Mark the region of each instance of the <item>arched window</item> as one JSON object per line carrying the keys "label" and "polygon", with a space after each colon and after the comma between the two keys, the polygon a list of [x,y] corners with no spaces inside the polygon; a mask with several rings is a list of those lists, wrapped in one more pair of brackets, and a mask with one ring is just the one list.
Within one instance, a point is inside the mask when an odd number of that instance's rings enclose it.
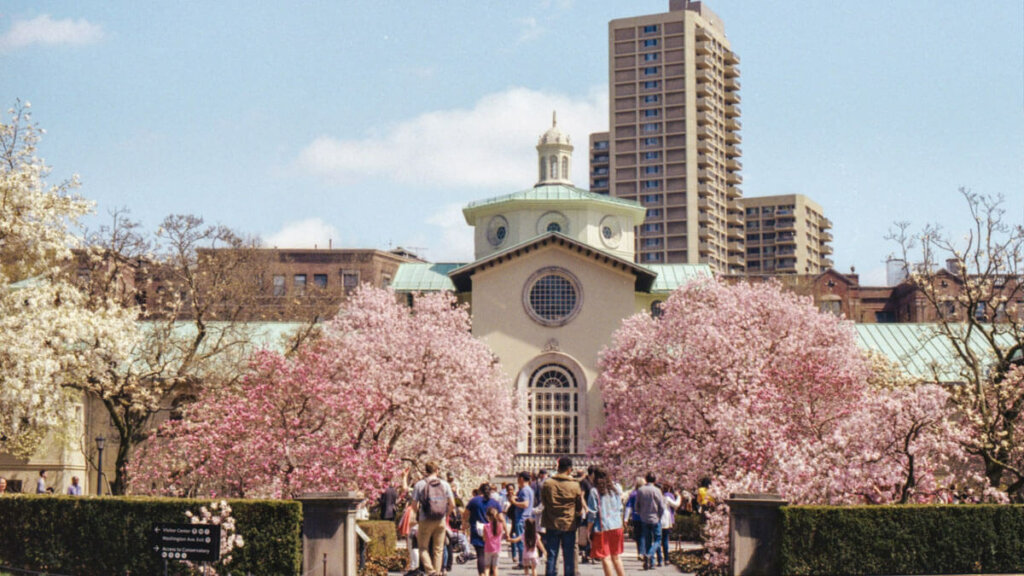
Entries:
{"label": "arched window", "polygon": [[564,179],[568,179],[569,175],[568,160],[568,156],[563,156],[562,161],[561,174]]}
{"label": "arched window", "polygon": [[530,376],[528,395],[530,420],[529,445],[529,452],[537,454],[572,454],[578,451],[578,435],[579,389],[575,378],[570,370],[560,364],[550,363],[540,367]]}
{"label": "arched window", "polygon": [[661,300],[656,300],[651,303],[650,308],[651,316],[654,318],[658,318],[663,315],[663,311],[662,307],[663,303]]}
{"label": "arched window", "polygon": [[539,176],[540,176],[539,180],[542,181],[546,180],[546,162],[542,156],[539,160]]}
{"label": "arched window", "polygon": [[550,158],[550,179],[559,179],[558,164],[557,157],[553,155]]}

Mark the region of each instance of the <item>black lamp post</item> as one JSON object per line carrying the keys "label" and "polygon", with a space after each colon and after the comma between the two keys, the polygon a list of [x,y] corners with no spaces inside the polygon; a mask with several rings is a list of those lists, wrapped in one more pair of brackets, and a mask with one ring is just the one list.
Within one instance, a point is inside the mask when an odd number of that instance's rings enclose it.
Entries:
{"label": "black lamp post", "polygon": [[102,495],[102,476],[103,452],[105,445],[105,438],[102,436],[97,436],[95,440],[98,452],[97,477],[97,482],[96,493],[98,496]]}

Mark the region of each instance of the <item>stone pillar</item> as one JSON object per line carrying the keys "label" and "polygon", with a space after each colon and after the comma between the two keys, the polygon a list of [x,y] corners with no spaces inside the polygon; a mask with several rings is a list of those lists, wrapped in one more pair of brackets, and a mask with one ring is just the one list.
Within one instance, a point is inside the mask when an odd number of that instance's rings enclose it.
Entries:
{"label": "stone pillar", "polygon": [[355,517],[358,504],[365,498],[357,492],[329,492],[327,493],[305,493],[295,499],[301,503],[303,512],[302,530],[303,544],[303,574],[311,576],[357,576],[358,560],[355,529],[356,525]]}
{"label": "stone pillar", "polygon": [[729,573],[735,576],[766,576],[779,574],[778,557],[779,540],[781,536],[779,508],[789,503],[777,495],[769,494],[733,494],[726,501],[730,509],[730,566]]}

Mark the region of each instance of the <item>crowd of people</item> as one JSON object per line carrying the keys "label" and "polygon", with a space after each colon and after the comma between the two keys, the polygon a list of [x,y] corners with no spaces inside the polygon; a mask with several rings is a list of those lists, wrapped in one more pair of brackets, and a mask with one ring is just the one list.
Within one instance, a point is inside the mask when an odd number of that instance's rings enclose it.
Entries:
{"label": "crowd of people", "polygon": [[[669,562],[670,539],[677,509],[705,512],[714,504],[709,492],[710,480],[704,479],[695,494],[679,490],[650,473],[639,479],[628,493],[598,465],[574,472],[571,458],[559,458],[556,473],[549,476],[546,470],[518,473],[515,482],[498,486],[486,481],[464,496],[451,473],[443,480],[436,465],[426,464],[424,477],[410,487],[404,478],[402,493],[390,486],[378,500],[382,519],[397,521],[399,535],[406,539],[411,575],[440,576],[451,570],[452,564],[475,560],[479,576],[498,576],[498,560],[506,547],[516,567],[527,576],[535,576],[542,558],[546,575],[555,576],[561,555],[564,576],[576,576],[578,563],[600,562],[606,576],[625,576],[622,560],[627,528],[636,540],[637,555],[646,571]],[[397,512],[402,501],[408,502],[401,514]]]}

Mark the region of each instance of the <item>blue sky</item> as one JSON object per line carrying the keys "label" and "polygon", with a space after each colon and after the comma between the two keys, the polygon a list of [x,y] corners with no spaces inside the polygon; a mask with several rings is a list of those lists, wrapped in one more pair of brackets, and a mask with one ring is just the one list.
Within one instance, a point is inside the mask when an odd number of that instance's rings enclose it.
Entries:
{"label": "blue sky", "polygon": [[[470,201],[528,188],[536,181],[533,147],[557,108],[560,126],[575,138],[575,183],[586,186],[586,142],[589,132],[607,129],[607,24],[610,19],[666,11],[669,1],[517,0],[274,2],[80,2],[9,0],[0,9],[0,101],[6,109],[17,97],[31,102],[36,121],[48,132],[40,150],[58,178],[80,174],[83,194],[97,202],[96,226],[110,209],[125,207],[149,227],[170,213],[193,213],[263,238],[271,245],[371,247],[412,246],[434,261],[471,260],[471,233],[459,210]],[[957,187],[1006,196],[1010,219],[1024,221],[1024,3],[1014,0],[969,3],[915,0],[859,2],[717,0],[708,4],[723,20],[733,48],[741,58],[744,195],[803,193],[820,203],[834,223],[834,260],[839,271],[855,266],[865,282],[882,282],[885,256],[895,249],[884,237],[893,221],[936,222],[959,234],[968,227]]]}

